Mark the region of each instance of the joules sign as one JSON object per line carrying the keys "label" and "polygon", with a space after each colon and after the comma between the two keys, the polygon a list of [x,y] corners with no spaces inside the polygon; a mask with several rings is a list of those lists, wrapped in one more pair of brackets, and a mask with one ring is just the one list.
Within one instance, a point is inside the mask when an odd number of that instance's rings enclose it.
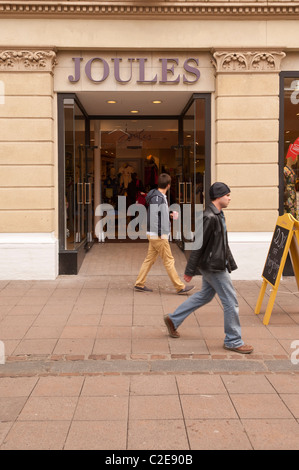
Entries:
{"label": "joules sign", "polygon": [[100,84],[107,80],[111,74],[118,83],[125,84],[135,79],[138,84],[177,84],[181,82],[185,84],[194,84],[200,79],[199,62],[198,58],[187,58],[181,65],[178,58],[159,58],[159,70],[156,74],[157,67],[154,73],[146,58],[129,58],[125,60],[118,58],[105,59],[100,57],[94,57],[90,59],[85,63],[83,57],[72,57],[74,64],[74,74],[68,76],[68,80],[72,83],[76,83],[80,81],[81,75],[83,69],[86,76],[92,83]]}

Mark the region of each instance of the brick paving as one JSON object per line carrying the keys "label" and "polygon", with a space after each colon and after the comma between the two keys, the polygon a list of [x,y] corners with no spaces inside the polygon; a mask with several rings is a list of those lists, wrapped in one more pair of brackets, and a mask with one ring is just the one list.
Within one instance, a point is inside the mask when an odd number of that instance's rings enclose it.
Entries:
{"label": "brick paving", "polygon": [[[132,287],[147,248],[147,243],[112,243],[94,246],[86,256],[78,276],[59,276],[55,281],[0,281],[0,339],[5,345],[6,361],[0,368],[0,449],[87,449],[124,450],[271,449],[299,449],[299,365],[292,364],[291,355],[297,358],[294,346],[299,350],[299,329],[298,288],[293,278],[282,279],[269,325],[263,325],[262,321],[269,293],[268,288],[260,316],[253,313],[262,281],[233,281],[238,294],[243,339],[255,347],[254,355],[244,356],[223,350],[223,313],[218,299],[192,314],[180,328],[181,339],[168,337],[162,316],[170,312],[185,299],[176,295],[161,263],[157,261],[148,278],[148,286],[154,288],[152,293],[134,292]],[[182,275],[186,264],[185,255],[172,243],[178,272]],[[201,277],[195,279],[196,287],[200,289]]]}

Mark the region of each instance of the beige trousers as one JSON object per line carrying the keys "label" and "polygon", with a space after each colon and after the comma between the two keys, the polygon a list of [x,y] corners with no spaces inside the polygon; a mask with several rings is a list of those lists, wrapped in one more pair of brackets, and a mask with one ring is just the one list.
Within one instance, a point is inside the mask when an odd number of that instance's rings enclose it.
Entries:
{"label": "beige trousers", "polygon": [[141,287],[145,286],[146,279],[149,272],[152,266],[156,261],[158,256],[160,256],[163,262],[165,268],[169,277],[173,284],[177,292],[184,289],[185,285],[180,279],[174,265],[175,261],[173,257],[168,239],[163,239],[159,237],[155,238],[148,236],[149,244],[147,255],[141,267],[136,281],[135,286]]}

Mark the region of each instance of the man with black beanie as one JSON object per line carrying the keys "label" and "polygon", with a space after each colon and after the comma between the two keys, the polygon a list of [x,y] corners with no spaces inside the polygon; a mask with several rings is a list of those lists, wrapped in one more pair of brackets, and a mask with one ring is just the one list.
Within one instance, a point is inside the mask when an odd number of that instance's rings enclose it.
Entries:
{"label": "man with black beanie", "polygon": [[177,329],[187,316],[197,309],[211,301],[217,293],[221,301],[224,312],[224,329],[225,333],[224,348],[231,351],[235,351],[244,354],[250,354],[253,350],[253,346],[245,345],[241,337],[241,330],[239,318],[239,310],[237,297],[229,273],[238,268],[229,248],[225,218],[222,210],[230,204],[230,188],[222,182],[216,182],[210,188],[209,194],[212,201],[204,212],[203,219],[203,240],[201,248],[192,251],[185,271],[184,280],[189,283],[194,275],[202,274],[202,289],[191,296],[171,314],[163,317],[170,336],[176,338],[180,337]]}

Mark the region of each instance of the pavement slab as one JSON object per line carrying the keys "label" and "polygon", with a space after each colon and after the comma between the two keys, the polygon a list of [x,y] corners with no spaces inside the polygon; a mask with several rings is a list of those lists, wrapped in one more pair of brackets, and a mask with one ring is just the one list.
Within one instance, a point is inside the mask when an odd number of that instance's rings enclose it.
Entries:
{"label": "pavement slab", "polygon": [[[254,353],[246,357],[223,349],[223,315],[221,305],[217,297],[209,304],[191,314],[180,328],[181,339],[169,338],[162,316],[171,312],[184,301],[184,297],[176,295],[159,259],[148,276],[148,286],[154,289],[152,293],[134,292],[133,285],[147,249],[147,244],[127,244],[124,262],[122,256],[124,244],[95,245],[85,258],[78,276],[60,276],[52,281],[0,281],[0,340],[5,350],[5,361],[0,366],[0,450],[32,449],[126,451],[152,450],[193,451],[202,450],[299,449],[299,293],[294,278],[284,278],[281,282],[269,325],[263,325],[263,316],[270,293],[266,292],[260,315],[255,315],[254,310],[262,281],[233,281],[240,305],[240,320],[244,340],[254,346]],[[182,278],[186,262],[185,255],[172,243],[177,269]],[[195,277],[194,282],[196,289],[201,288],[201,277]]]}

